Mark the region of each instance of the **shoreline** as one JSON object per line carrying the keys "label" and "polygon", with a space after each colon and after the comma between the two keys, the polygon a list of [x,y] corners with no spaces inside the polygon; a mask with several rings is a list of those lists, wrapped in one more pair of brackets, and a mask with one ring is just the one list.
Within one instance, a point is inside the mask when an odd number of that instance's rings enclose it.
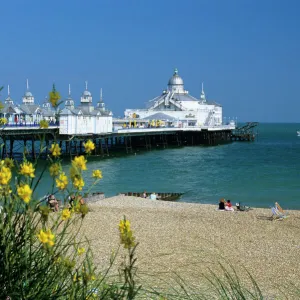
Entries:
{"label": "shoreline", "polygon": [[[87,200],[87,204],[92,205],[96,204],[97,205],[101,205],[100,202],[102,202],[106,204],[104,205],[108,205],[108,203],[102,201],[108,200],[109,201],[113,201],[117,198],[121,197],[137,199],[145,199],[159,204],[155,204],[155,206],[161,207],[159,203],[173,203],[181,205],[193,205],[208,206],[215,207],[217,210],[218,204],[219,203],[212,204],[210,203],[196,202],[180,201],[180,199],[172,201],[164,200],[156,199],[158,200],[152,200],[148,197],[146,198],[134,196],[126,196],[122,194],[118,194],[118,195],[101,198],[100,197],[98,201],[97,199],[97,195],[86,198]],[[275,200],[271,207],[264,207],[250,206],[246,205],[246,206],[251,208],[251,210],[267,210],[271,212],[271,208],[275,206]],[[279,202],[277,201],[282,207],[284,211],[293,212],[299,212],[300,214],[300,208],[298,209],[292,209],[286,208],[283,204],[285,203],[283,202]],[[236,209],[236,207],[235,202],[231,202],[235,212],[241,212]],[[170,205],[170,207],[176,207],[176,205]],[[88,198],[93,198],[96,200],[92,200]],[[243,206],[243,201],[242,204]]]}
{"label": "shoreline", "polygon": [[[219,262],[229,262],[233,265],[237,272],[245,275],[245,267],[258,283],[263,292],[274,295],[274,286],[279,286],[289,281],[300,287],[300,241],[299,237],[300,221],[300,212],[296,210],[289,210],[289,218],[279,221],[270,221],[271,209],[255,208],[246,212],[238,211],[232,212],[215,210],[218,205],[192,203],[172,202],[146,199],[129,196],[116,196],[88,204],[91,212],[85,217],[82,228],[83,232],[91,242],[97,265],[101,266],[109,261],[109,255],[113,249],[117,249],[119,242],[118,223],[125,216],[131,223],[131,227],[138,243],[137,252],[139,274],[142,274],[143,281],[151,285],[160,286],[161,282],[158,277],[171,282],[176,271],[190,286],[201,286],[201,274],[211,268],[217,268]],[[157,274],[153,276],[145,276],[145,274]],[[247,281],[244,275],[241,281]]]}

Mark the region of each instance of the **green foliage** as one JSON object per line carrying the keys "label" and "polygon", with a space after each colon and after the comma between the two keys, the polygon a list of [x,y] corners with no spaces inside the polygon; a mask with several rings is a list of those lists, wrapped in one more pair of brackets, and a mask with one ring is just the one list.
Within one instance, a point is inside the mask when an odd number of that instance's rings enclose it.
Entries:
{"label": "green foliage", "polygon": [[[0,300],[9,297],[13,299],[133,299],[137,293],[133,274],[129,274],[133,268],[135,253],[135,249],[128,249],[130,258],[128,262],[131,266],[126,264],[121,267],[121,280],[115,281],[107,277],[111,265],[106,266],[108,270],[102,273],[93,265],[93,256],[88,241],[84,242],[79,238],[80,230],[85,217],[88,213],[88,206],[80,201],[82,197],[78,190],[69,190],[58,178],[62,176],[67,179],[60,167],[60,150],[58,144],[50,149],[51,155],[48,160],[50,166],[49,170],[52,174],[52,194],[60,195],[65,201],[71,194],[75,196],[74,206],[70,207],[66,204],[61,211],[53,212],[58,206],[46,205],[34,196],[35,190],[41,181],[46,169],[36,178],[35,170],[39,162],[38,158],[32,163],[24,159],[22,163],[17,163],[8,158],[0,161],[0,202],[1,206],[0,219]],[[12,172],[19,174],[17,182],[12,183]],[[85,161],[82,157],[79,161],[83,170],[86,170]],[[101,178],[94,178],[95,185]],[[75,180],[71,175],[71,181]],[[43,136],[41,143],[45,140]]]}

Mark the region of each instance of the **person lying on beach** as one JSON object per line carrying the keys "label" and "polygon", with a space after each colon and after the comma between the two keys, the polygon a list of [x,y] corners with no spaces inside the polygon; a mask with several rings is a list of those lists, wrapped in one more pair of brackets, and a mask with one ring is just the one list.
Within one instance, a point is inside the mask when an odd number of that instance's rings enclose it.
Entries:
{"label": "person lying on beach", "polygon": [[252,208],[242,205],[239,204],[241,203],[236,203],[236,207],[238,211],[247,211],[251,209]]}
{"label": "person lying on beach", "polygon": [[233,208],[230,200],[227,200],[226,204],[225,202],[225,210],[228,211],[234,211],[234,208]]}

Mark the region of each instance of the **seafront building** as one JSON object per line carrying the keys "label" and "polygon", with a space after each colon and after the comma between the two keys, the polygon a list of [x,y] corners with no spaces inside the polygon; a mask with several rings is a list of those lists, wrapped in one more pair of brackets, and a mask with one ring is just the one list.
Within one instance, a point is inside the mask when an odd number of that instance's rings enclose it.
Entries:
{"label": "seafront building", "polygon": [[214,101],[207,101],[202,82],[202,89],[199,100],[191,95],[184,87],[183,79],[179,75],[176,68],[173,75],[169,80],[168,85],[166,90],[163,90],[162,94],[147,102],[145,109],[126,109],[124,113],[125,118],[130,119],[137,119],[137,121],[149,121],[152,125],[154,120],[158,120],[163,121],[160,123],[165,123],[180,127],[213,127],[222,125],[222,106]]}
{"label": "seafront building", "polygon": [[65,102],[65,108],[60,112],[60,116],[59,120],[60,124],[59,132],[60,134],[71,135],[89,134],[93,134],[112,133],[112,112],[105,109],[105,105],[103,101],[102,92],[102,88],[100,91],[100,98],[95,108],[92,104],[92,95],[90,91],[88,91],[87,81],[86,83],[86,88],[82,94],[79,106],[75,108],[74,102],[71,96],[71,90],[69,84],[69,95]]}
{"label": "seafront building", "polygon": [[3,107],[0,111],[0,117],[6,118],[7,122],[7,126],[39,126],[40,120],[47,120],[50,125],[59,126],[59,133],[68,135],[79,134],[95,134],[108,133],[112,132],[112,112],[106,109],[102,94],[102,88],[100,92],[100,98],[95,107],[92,104],[92,94],[88,90],[86,81],[86,87],[81,97],[79,106],[75,107],[75,103],[71,96],[71,88],[69,84],[69,93],[67,98],[64,103],[64,108],[58,113],[46,98],[42,105],[35,104],[35,99],[29,88],[29,84],[27,79],[26,84],[26,90],[22,98],[22,104],[16,104],[11,96],[9,84],[7,89],[8,95],[4,102]]}

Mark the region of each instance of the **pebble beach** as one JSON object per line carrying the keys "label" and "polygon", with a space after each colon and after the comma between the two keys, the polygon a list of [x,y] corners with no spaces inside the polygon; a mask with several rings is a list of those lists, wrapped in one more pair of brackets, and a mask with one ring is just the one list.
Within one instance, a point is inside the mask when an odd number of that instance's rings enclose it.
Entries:
{"label": "pebble beach", "polygon": [[[219,273],[219,262],[227,266],[232,265],[247,286],[249,279],[245,272],[245,268],[251,274],[263,292],[272,298],[283,297],[287,299],[296,299],[292,291],[289,295],[289,285],[293,284],[300,288],[300,211],[288,211],[289,217],[279,221],[271,219],[271,209],[254,208],[248,212],[234,211],[236,212],[218,211],[216,205],[168,202],[127,196],[116,196],[88,204],[90,209],[89,214],[85,217],[82,227],[82,232],[90,241],[98,268],[108,265],[110,254],[118,249],[119,243],[118,225],[123,216],[130,220],[132,229],[138,243],[137,252],[137,260],[138,274],[142,283],[151,286],[166,286],[173,283],[178,273],[188,286],[198,288],[205,286],[203,274],[209,274],[209,269]],[[280,292],[279,287],[286,290]],[[280,203],[283,208],[285,203]]]}

